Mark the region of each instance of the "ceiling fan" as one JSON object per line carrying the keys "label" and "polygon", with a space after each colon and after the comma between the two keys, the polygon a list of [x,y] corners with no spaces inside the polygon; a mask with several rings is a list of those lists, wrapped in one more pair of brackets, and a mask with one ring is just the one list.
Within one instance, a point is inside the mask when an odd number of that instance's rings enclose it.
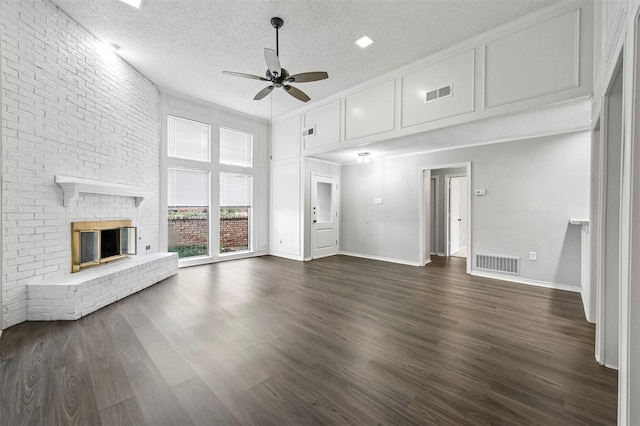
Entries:
{"label": "ceiling fan", "polygon": [[280,17],[272,17],[270,23],[276,30],[276,50],[265,48],[264,50],[265,60],[268,68],[264,77],[255,75],[228,71],[223,71],[223,73],[228,75],[271,82],[271,84],[257,93],[253,100],[260,100],[270,94],[274,88],[282,88],[289,94],[299,100],[305,102],[310,100],[309,96],[302,91],[291,85],[291,83],[301,83],[317,81],[328,78],[328,73],[323,71],[308,72],[290,75],[288,71],[281,67],[279,56],[279,44],[278,31],[283,26],[284,22]]}

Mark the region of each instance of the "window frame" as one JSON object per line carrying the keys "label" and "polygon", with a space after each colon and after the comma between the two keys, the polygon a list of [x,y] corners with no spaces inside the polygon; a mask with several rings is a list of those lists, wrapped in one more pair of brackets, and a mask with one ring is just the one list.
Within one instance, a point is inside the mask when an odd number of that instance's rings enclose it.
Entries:
{"label": "window frame", "polygon": [[[257,230],[255,224],[257,195],[256,194],[258,175],[264,174],[264,169],[256,166],[262,162],[256,156],[265,149],[259,150],[256,145],[263,138],[267,137],[267,128],[263,129],[260,120],[240,114],[232,114],[228,111],[222,111],[211,105],[176,97],[165,93],[162,97],[161,127],[162,131],[161,138],[160,203],[160,235],[159,242],[161,251],[166,251],[168,243],[168,168],[173,167],[195,170],[210,171],[209,216],[209,255],[179,259],[179,267],[191,266],[238,258],[251,257],[257,253],[256,238],[264,233]],[[222,172],[252,176],[252,202],[250,212],[249,232],[250,250],[240,252],[220,253],[220,214],[219,175]],[[210,162],[205,162],[168,156],[168,123],[169,115],[210,125]],[[220,128],[251,135],[251,167],[220,164]]]}

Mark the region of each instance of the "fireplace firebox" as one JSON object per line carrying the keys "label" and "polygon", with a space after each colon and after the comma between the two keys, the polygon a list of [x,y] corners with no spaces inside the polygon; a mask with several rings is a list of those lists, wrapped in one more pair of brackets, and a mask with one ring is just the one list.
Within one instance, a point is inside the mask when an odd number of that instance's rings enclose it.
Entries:
{"label": "fireplace firebox", "polygon": [[136,254],[137,240],[137,229],[131,225],[131,220],[117,220],[113,221],[72,222],[72,272],[77,272],[82,269],[126,258]]}

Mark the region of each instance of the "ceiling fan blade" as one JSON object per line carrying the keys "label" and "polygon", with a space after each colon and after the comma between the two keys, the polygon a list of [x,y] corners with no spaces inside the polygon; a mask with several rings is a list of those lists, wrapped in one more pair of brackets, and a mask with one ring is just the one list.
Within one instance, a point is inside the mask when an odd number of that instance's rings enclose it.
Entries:
{"label": "ceiling fan blade", "polygon": [[321,71],[323,72],[308,72],[296,74],[289,77],[285,80],[288,82],[300,83],[317,81],[319,80],[326,79],[329,77],[327,72]]}
{"label": "ceiling fan blade", "polygon": [[265,48],[264,49],[265,60],[269,70],[270,70],[271,74],[277,74],[279,77],[281,74],[281,67],[279,59],[276,53],[273,49]]}
{"label": "ceiling fan blade", "polygon": [[260,100],[267,96],[269,94],[270,94],[274,87],[273,85],[269,86],[268,86],[263,89],[255,95],[254,100]]}
{"label": "ceiling fan blade", "polygon": [[223,74],[239,77],[253,79],[264,81],[270,81],[270,80],[264,77],[259,76],[250,74],[235,72],[227,71],[223,71]]}
{"label": "ceiling fan blade", "polygon": [[304,102],[308,102],[310,99],[308,95],[307,95],[302,91],[293,86],[288,85],[284,85],[283,87],[287,92],[289,94],[299,100]]}

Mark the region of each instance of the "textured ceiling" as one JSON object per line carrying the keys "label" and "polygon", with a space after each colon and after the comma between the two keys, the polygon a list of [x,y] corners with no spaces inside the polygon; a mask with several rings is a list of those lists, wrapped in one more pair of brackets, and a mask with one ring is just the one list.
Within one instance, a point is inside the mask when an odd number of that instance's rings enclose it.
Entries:
{"label": "textured ceiling", "polygon": [[[115,43],[121,47],[119,55],[161,88],[185,94],[262,118],[277,117],[301,107],[302,103],[279,90],[263,100],[254,102],[253,96],[267,84],[263,82],[222,75],[223,70],[262,75],[266,69],[263,54],[264,47],[275,48],[275,32],[269,21],[272,16],[284,18],[284,26],[280,31],[280,61],[291,74],[308,71],[328,71],[330,79],[296,85],[316,101],[408,64],[526,14],[563,0],[243,0],[144,0],[142,8],[137,10],[116,0],[52,0],[65,12],[105,43]],[[376,42],[366,49],[359,49],[353,42],[366,33]]]}

